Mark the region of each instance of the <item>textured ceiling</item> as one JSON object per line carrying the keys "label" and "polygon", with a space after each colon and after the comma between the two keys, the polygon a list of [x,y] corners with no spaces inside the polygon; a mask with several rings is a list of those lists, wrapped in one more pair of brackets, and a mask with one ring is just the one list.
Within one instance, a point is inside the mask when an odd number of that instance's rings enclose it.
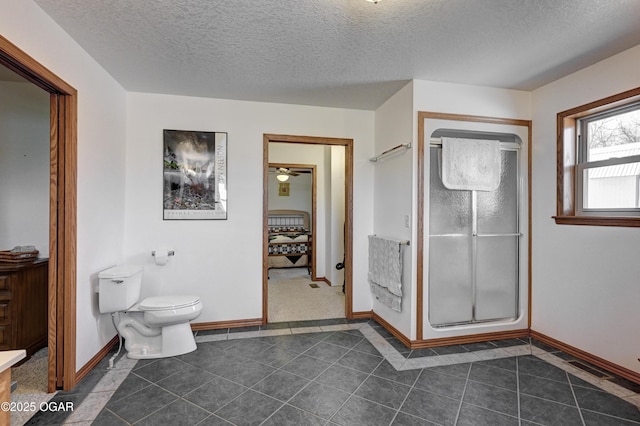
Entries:
{"label": "textured ceiling", "polygon": [[121,0],[34,0],[128,91],[366,109],[375,109],[409,80],[418,79],[527,90],[533,89],[634,46],[640,44],[640,0],[383,0],[376,4],[360,0],[168,0],[143,1]]}

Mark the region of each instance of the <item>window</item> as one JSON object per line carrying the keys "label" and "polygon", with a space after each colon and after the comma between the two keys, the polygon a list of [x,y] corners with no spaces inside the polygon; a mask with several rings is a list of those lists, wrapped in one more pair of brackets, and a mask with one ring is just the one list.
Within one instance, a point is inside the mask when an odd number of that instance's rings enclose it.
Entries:
{"label": "window", "polygon": [[595,214],[638,215],[640,208],[639,200],[640,192],[640,103],[631,106],[588,116],[578,120],[578,160],[576,178],[576,209],[579,214],[590,215]]}
{"label": "window", "polygon": [[567,224],[624,226],[640,226],[640,88],[639,88],[557,114],[558,116],[558,203],[556,223]]}

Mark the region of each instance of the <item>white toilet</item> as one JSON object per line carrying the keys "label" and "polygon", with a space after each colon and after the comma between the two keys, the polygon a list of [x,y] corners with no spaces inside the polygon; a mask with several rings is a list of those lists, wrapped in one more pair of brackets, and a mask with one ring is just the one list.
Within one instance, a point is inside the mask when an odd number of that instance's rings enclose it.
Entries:
{"label": "white toilet", "polygon": [[125,339],[125,347],[129,358],[138,359],[164,358],[183,354],[196,350],[196,344],[189,322],[200,315],[203,306],[198,296],[177,295],[148,297],[139,302],[142,281],[143,267],[139,265],[118,265],[99,273],[99,308],[101,313],[118,313],[114,321],[119,334]]}

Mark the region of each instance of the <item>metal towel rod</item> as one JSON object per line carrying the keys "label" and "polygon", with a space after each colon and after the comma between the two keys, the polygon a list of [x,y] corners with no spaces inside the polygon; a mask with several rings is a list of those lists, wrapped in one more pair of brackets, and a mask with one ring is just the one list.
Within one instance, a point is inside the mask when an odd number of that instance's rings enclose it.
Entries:
{"label": "metal towel rod", "polygon": [[410,149],[412,145],[410,144],[412,143],[407,143],[405,144],[400,144],[394,147],[387,150],[376,156],[369,159],[369,161],[374,162],[376,162],[383,157],[399,149]]}
{"label": "metal towel rod", "polygon": [[[175,254],[176,253],[172,250],[171,250],[167,252],[168,256],[174,256]],[[156,252],[154,251],[151,252],[152,256],[155,256]]]}
{"label": "metal towel rod", "polygon": [[[410,244],[410,240],[401,240],[397,242],[401,245],[405,245],[409,246]],[[378,236],[375,234],[370,235],[376,237]]]}

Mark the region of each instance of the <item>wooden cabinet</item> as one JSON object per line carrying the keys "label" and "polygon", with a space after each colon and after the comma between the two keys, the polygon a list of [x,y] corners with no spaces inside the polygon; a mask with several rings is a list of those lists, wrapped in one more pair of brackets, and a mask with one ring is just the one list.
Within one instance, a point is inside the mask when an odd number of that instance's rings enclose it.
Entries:
{"label": "wooden cabinet", "polygon": [[28,356],[47,345],[48,279],[48,259],[38,259],[34,262],[29,264],[0,264],[0,350],[26,349]]}

